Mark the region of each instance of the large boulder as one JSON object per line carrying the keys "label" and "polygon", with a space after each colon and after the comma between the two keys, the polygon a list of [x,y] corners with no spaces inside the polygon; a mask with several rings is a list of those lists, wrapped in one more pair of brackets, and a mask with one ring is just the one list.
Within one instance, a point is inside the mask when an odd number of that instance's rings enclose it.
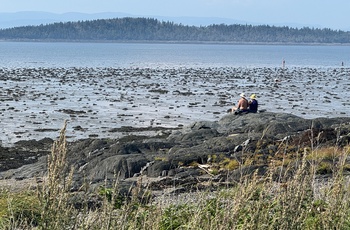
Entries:
{"label": "large boulder", "polygon": [[246,114],[234,115],[230,114],[225,116],[218,121],[219,126],[217,130],[221,133],[260,133],[266,135],[274,136],[278,138],[282,138],[286,136],[295,134],[310,129],[315,129],[319,130],[323,129],[332,128],[346,127],[350,122],[350,118],[345,117],[337,118],[327,118],[305,119],[291,114],[279,113],[263,112],[265,113],[250,113]]}
{"label": "large boulder", "polygon": [[291,114],[281,114],[275,113],[266,112],[262,113],[250,113],[246,114],[234,115],[230,114],[225,116],[217,122],[220,126],[218,130],[219,132],[228,133],[232,133],[236,132],[247,133],[249,132],[254,133],[262,133],[274,136],[300,131],[307,129],[311,127],[311,121],[307,120]]}

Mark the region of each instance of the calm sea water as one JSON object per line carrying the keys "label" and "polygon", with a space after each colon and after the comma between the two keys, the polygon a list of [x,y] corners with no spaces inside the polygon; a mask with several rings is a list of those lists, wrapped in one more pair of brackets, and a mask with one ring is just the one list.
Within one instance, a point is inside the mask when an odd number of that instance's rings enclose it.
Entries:
{"label": "calm sea water", "polygon": [[288,67],[339,67],[343,62],[345,66],[350,65],[350,46],[312,46],[278,45],[233,45],[211,44],[167,44],[133,43],[55,43],[33,42],[0,42],[0,67],[12,68],[23,67],[137,67],[141,68],[146,67],[164,68],[193,67],[280,67],[283,59]]}

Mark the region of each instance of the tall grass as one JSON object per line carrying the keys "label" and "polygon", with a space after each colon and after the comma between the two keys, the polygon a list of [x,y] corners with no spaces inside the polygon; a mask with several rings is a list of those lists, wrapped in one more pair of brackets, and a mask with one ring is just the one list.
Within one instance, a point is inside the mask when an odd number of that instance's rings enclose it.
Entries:
{"label": "tall grass", "polygon": [[[102,201],[102,206],[93,210],[86,207],[78,209],[73,206],[71,199],[74,194],[70,189],[72,180],[73,170],[69,169],[66,162],[67,147],[65,137],[66,123],[58,139],[53,145],[51,154],[48,158],[48,171],[47,176],[42,185],[38,186],[37,192],[27,195],[25,206],[17,206],[24,199],[16,200],[28,192],[8,195],[4,190],[1,194],[0,201],[7,200],[6,212],[2,213],[1,224],[2,229],[158,229],[162,230],[179,229],[294,229],[350,229],[350,192],[348,178],[344,173],[347,159],[349,154],[349,147],[341,148],[326,148],[325,150],[314,148],[310,151],[306,151],[287,165],[277,165],[272,161],[266,174],[260,176],[257,171],[248,176],[242,176],[239,182],[233,187],[229,187],[213,192],[206,191],[188,194],[192,198],[181,202],[177,202],[180,195],[171,195],[165,198],[172,201],[151,200],[147,203],[141,202],[142,193],[140,187],[134,188],[131,199],[123,201],[118,194],[118,178],[113,188],[105,188],[100,194]],[[329,161],[330,154],[332,158],[331,175],[324,177],[317,175],[322,159]]]}
{"label": "tall grass", "polygon": [[48,157],[48,168],[47,176],[44,181],[42,186],[38,187],[38,198],[41,208],[41,212],[40,227],[43,229],[62,229],[71,226],[76,213],[69,201],[70,194],[69,192],[72,180],[73,169],[69,172],[68,172],[66,160],[67,149],[67,145],[65,136],[67,123],[65,122],[59,136],[58,140],[54,142],[51,151],[51,153]]}

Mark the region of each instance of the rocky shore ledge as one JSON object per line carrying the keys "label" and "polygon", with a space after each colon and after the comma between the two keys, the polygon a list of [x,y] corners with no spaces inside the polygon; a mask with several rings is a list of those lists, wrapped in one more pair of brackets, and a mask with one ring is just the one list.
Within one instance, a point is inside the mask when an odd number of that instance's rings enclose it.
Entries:
{"label": "rocky shore ledge", "polygon": [[[151,191],[154,196],[194,191],[208,188],[209,183],[211,189],[220,186],[229,186],[237,181],[243,175],[248,175],[257,170],[263,174],[271,162],[281,160],[285,155],[304,154],[307,150],[329,146],[344,146],[348,144],[350,139],[350,117],[305,119],[291,114],[263,112],[264,113],[236,115],[227,114],[217,121],[201,121],[178,129],[159,129],[155,136],[141,136],[131,135],[116,139],[107,139],[90,138],[69,142],[67,146],[67,156],[68,168],[74,167],[73,184],[72,191],[77,191],[88,181],[90,190],[94,191],[101,186],[108,187],[113,185],[118,174],[118,185],[120,193],[127,194],[132,187],[139,185],[143,188]],[[45,176],[47,169],[47,158],[54,140],[47,138],[37,141],[19,141],[11,147],[0,147],[0,182],[13,188],[26,181],[39,180]]]}

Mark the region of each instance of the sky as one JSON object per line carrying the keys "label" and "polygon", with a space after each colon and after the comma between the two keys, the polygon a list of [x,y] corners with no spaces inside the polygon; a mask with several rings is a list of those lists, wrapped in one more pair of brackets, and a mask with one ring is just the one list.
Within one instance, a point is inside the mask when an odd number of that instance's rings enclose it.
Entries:
{"label": "sky", "polygon": [[24,11],[42,11],[54,13],[80,12],[85,13],[117,12],[125,13],[137,16],[155,16],[178,17],[214,17],[227,18],[255,24],[282,25],[298,24],[320,28],[343,29],[350,30],[350,0],[10,0],[0,0],[0,13],[8,13]]}

